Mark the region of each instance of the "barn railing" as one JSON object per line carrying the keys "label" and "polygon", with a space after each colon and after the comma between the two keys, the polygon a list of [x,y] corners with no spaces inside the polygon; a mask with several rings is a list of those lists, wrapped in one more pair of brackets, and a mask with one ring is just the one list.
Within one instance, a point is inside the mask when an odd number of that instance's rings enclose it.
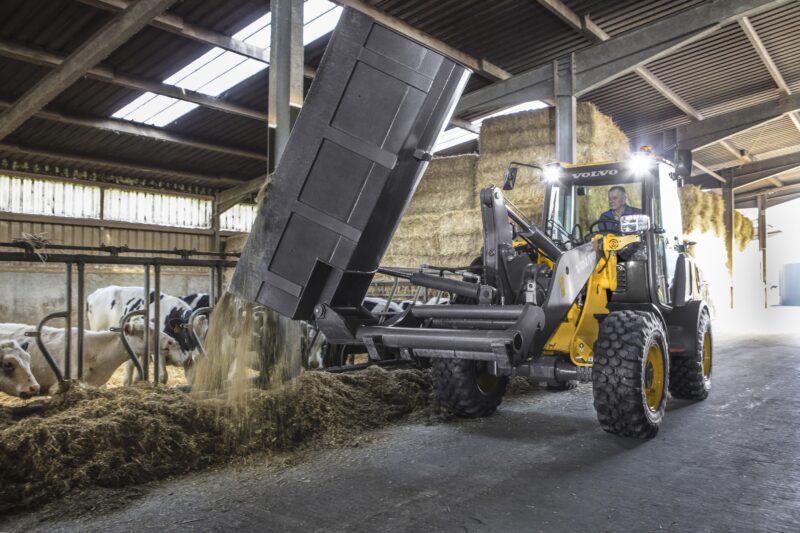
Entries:
{"label": "barn railing", "polygon": [[[14,248],[24,250],[19,252],[0,251],[0,262],[43,263],[61,263],[65,265],[65,292],[66,310],[48,314],[40,321],[36,330],[26,335],[36,338],[37,345],[44,356],[59,382],[73,378],[84,379],[84,335],[85,265],[117,265],[140,266],[144,268],[144,295],[150,295],[151,269],[154,292],[160,293],[162,267],[195,267],[208,268],[210,273],[210,301],[216,304],[222,293],[224,268],[235,268],[237,262],[230,259],[239,258],[237,253],[200,252],[193,250],[134,249],[126,247],[57,245],[20,240],[12,242],[0,242],[0,248]],[[155,327],[152,336],[150,332],[150,320],[144,320],[144,353],[148,355],[139,363],[125,336],[123,324],[137,313],[128,313],[121,322],[120,326],[123,345],[134,363],[141,379],[149,380],[149,358],[154,355],[153,381],[158,384],[163,370],[158,362],[161,327]],[[63,369],[61,368],[41,338],[42,329],[51,320],[62,317],[65,321],[65,339]],[[77,299],[79,303],[77,318],[77,358],[75,372],[72,367],[71,331],[73,310],[72,291],[73,271],[77,271]],[[63,250],[105,253],[109,255],[97,255],[62,253],[51,253],[51,250]],[[145,253],[176,257],[157,257],[125,256],[126,253]],[[200,313],[193,313],[187,326],[193,337],[197,338],[192,322]],[[144,297],[145,309],[139,313],[150,317],[150,297]],[[160,310],[157,304],[153,310],[156,325],[160,323]],[[211,308],[204,308],[203,313],[209,313]],[[209,257],[201,259],[192,256]]]}

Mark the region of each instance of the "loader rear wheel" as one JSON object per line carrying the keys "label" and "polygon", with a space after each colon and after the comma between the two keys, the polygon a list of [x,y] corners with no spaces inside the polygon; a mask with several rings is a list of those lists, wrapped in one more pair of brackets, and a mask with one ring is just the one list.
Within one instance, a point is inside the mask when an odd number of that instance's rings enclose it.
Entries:
{"label": "loader rear wheel", "polygon": [[703,310],[698,321],[698,329],[695,340],[695,344],[689,357],[675,356],[671,362],[669,391],[675,398],[699,401],[705,400],[708,396],[711,385],[713,346],[710,316],[707,310]]}
{"label": "loader rear wheel", "polygon": [[592,372],[594,404],[600,424],[605,431],[623,436],[642,438],[653,438],[657,433],[666,408],[669,376],[669,359],[664,328],[660,320],[650,312],[625,310],[612,312],[602,320],[597,340],[594,347],[594,358]]}
{"label": "loader rear wheel", "polygon": [[501,402],[506,390],[508,382],[508,376],[494,376],[488,372],[487,362],[456,359],[441,359],[437,358],[432,360],[432,377],[439,401],[444,406],[458,416],[469,418],[487,417],[494,413]]}

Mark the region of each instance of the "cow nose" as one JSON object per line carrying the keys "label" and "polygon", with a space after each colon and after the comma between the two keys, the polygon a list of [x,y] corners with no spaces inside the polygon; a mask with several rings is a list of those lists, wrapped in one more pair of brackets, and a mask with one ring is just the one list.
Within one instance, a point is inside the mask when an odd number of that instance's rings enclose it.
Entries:
{"label": "cow nose", "polygon": [[32,394],[36,394],[39,392],[40,388],[38,385],[34,386],[33,385],[29,387],[29,392]]}

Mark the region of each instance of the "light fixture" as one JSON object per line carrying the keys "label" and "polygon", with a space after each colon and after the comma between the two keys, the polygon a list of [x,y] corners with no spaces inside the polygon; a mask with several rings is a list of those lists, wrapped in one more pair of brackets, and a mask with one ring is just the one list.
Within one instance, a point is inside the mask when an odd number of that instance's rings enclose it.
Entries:
{"label": "light fixture", "polygon": [[652,158],[649,154],[643,153],[635,153],[629,161],[629,166],[634,175],[639,176],[644,175],[648,171],[651,166],[653,162]]}
{"label": "light fixture", "polygon": [[544,166],[543,174],[545,181],[550,182],[554,182],[559,180],[561,176],[561,169],[560,165],[556,164],[552,164]]}

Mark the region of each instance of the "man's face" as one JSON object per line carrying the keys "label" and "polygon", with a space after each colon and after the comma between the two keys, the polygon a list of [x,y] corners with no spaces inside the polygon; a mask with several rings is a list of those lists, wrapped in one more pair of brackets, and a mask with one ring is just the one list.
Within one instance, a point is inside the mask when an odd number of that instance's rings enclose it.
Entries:
{"label": "man's face", "polygon": [[608,192],[609,209],[613,211],[617,211],[622,209],[626,202],[626,194],[617,189],[613,189]]}

